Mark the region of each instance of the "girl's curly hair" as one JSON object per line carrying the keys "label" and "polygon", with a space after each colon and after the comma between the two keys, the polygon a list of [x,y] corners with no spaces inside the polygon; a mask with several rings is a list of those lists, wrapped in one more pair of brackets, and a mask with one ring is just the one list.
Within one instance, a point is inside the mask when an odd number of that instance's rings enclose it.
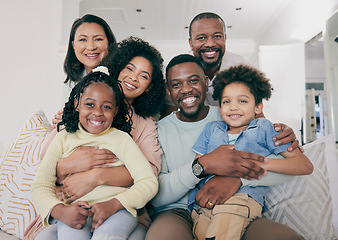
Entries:
{"label": "girl's curly hair", "polygon": [[218,100],[221,106],[221,101],[224,88],[229,84],[235,82],[242,83],[246,85],[250,90],[250,92],[254,95],[255,99],[255,103],[256,105],[262,102],[263,98],[267,100],[271,97],[271,94],[273,89],[270,83],[270,80],[266,77],[264,73],[257,69],[253,67],[245,65],[238,65],[222,71],[217,74],[213,82],[214,92],[212,96],[214,100]]}
{"label": "girl's curly hair", "polygon": [[166,95],[165,87],[165,83],[163,75],[163,59],[161,55],[158,50],[157,50],[147,42],[140,38],[132,36],[124,40],[119,43],[116,50],[102,61],[101,65],[107,66],[111,75],[117,80],[120,73],[131,60],[135,57],[143,57],[149,61],[152,65],[153,69],[152,75],[151,88],[147,93],[145,92],[140,96],[135,99],[132,104],[136,113],[141,116],[145,118],[146,117],[153,116],[160,112],[164,103],[165,93]]}
{"label": "girl's curly hair", "polygon": [[[99,71],[91,72],[75,85],[72,90],[69,98],[65,105],[63,112],[62,121],[58,125],[58,132],[60,125],[64,125],[67,132],[73,133],[78,130],[79,114],[76,110],[79,104],[80,98],[81,95],[88,86],[93,83],[101,82],[107,84],[115,92],[116,106],[119,109],[113,120],[112,126],[120,130],[130,133],[132,124],[132,110],[128,102],[123,93],[120,83],[116,80],[104,73]],[[78,99],[76,107],[75,104],[75,99]]]}

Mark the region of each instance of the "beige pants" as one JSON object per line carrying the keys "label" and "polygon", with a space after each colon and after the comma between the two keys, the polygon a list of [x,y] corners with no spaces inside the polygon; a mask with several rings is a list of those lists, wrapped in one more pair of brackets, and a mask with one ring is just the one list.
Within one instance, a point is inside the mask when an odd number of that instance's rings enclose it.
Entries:
{"label": "beige pants", "polygon": [[244,233],[248,225],[255,219],[261,216],[262,208],[260,204],[246,194],[240,193],[235,195],[223,204],[217,205],[211,210],[202,207],[197,213],[194,209],[192,213],[193,224],[193,232],[195,239],[202,240],[206,239],[225,240],[239,240]]}

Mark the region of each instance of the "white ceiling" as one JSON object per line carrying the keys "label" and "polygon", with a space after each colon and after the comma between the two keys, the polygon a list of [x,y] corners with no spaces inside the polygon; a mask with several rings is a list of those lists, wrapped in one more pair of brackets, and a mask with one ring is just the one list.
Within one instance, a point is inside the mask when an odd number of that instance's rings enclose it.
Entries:
{"label": "white ceiling", "polygon": [[[194,16],[201,12],[208,11],[214,12],[220,15],[224,20],[228,27],[227,29],[228,39],[256,39],[270,24],[291,0],[191,0],[82,0],[80,3],[80,16],[90,13],[100,16],[106,20],[111,27],[118,41],[132,35],[141,37],[146,40],[186,40],[188,37],[188,31],[187,27]],[[235,10],[240,7],[242,10]],[[142,12],[137,12],[138,8]]]}

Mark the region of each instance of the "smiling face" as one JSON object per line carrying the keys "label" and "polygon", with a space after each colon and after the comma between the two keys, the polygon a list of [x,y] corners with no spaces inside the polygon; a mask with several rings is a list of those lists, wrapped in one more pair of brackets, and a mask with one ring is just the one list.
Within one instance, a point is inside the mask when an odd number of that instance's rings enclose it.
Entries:
{"label": "smiling face", "polygon": [[76,57],[84,66],[87,73],[88,73],[97,66],[98,66],[104,57],[108,55],[108,40],[103,28],[103,27],[98,24],[94,23],[89,23],[85,22],[80,25],[77,29],[75,33],[74,40],[72,43]]}
{"label": "smiling face", "polygon": [[150,90],[151,86],[153,67],[150,61],[143,57],[137,56],[132,59],[124,68],[119,75],[117,79],[121,81],[121,85],[123,89],[124,94],[130,103],[131,103],[138,97],[144,93]]}
{"label": "smiling face", "polygon": [[241,130],[245,131],[249,124],[255,117],[256,114],[260,114],[262,111],[263,103],[255,104],[255,99],[254,95],[250,91],[250,90],[246,85],[242,83],[234,82],[226,85],[223,91],[221,101],[221,106],[219,106],[219,110],[220,114],[225,122],[229,125],[228,133],[240,133]]}
{"label": "smiling face", "polygon": [[193,22],[191,26],[191,37],[189,38],[189,42],[191,49],[196,57],[200,59],[206,69],[218,68],[222,60],[222,58],[225,52],[225,46],[226,36],[224,30],[224,24],[220,19],[216,18],[206,18],[204,19],[199,19]]}
{"label": "smiling face", "polygon": [[206,92],[208,86],[208,82],[207,78],[204,74],[203,69],[197,64],[193,62],[186,62],[175,65],[169,69],[167,74],[168,88],[168,92],[173,102],[180,110],[177,114],[177,116],[180,120],[189,122],[193,121],[197,121],[202,119],[206,116],[208,112],[208,108],[204,104]]}
{"label": "smiling face", "polygon": [[[79,113],[79,119],[82,126],[86,131],[92,134],[98,134],[102,132],[111,127],[115,114],[116,116],[117,111],[115,95],[114,91],[110,87],[104,83],[93,83],[88,86],[84,90],[80,97],[79,104],[77,110]],[[75,99],[75,107],[77,104],[77,99]]]}

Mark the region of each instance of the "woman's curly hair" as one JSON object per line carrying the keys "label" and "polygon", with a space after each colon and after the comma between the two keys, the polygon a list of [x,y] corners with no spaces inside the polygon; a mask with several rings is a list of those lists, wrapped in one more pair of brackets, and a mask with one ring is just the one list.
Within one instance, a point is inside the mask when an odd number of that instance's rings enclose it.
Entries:
{"label": "woman's curly hair", "polygon": [[[130,106],[123,93],[120,83],[116,80],[104,73],[99,71],[94,71],[96,72],[91,72],[75,85],[72,90],[69,98],[65,105],[63,112],[62,121],[58,125],[58,131],[60,126],[60,125],[64,125],[67,132],[73,133],[78,130],[79,114],[76,110],[79,104],[81,95],[88,86],[93,83],[101,82],[107,84],[115,92],[116,106],[118,109],[118,111],[113,119],[112,126],[120,130],[130,133],[132,124],[132,110]],[[77,104],[75,107],[75,99],[78,99]]]}
{"label": "woman's curly hair", "polygon": [[221,106],[221,101],[224,88],[229,84],[235,82],[242,83],[246,85],[250,90],[250,92],[254,95],[255,99],[255,103],[256,105],[262,102],[263,98],[267,100],[271,97],[271,94],[273,89],[270,83],[270,80],[266,77],[264,73],[253,67],[245,65],[238,65],[222,71],[217,74],[213,82],[214,92],[212,96],[214,100],[218,100]]}
{"label": "woman's curly hair", "polygon": [[132,104],[136,113],[141,116],[145,118],[146,117],[153,116],[160,112],[164,103],[165,93],[166,95],[165,87],[165,83],[163,75],[163,59],[161,55],[158,50],[157,50],[147,42],[140,38],[132,36],[124,40],[119,43],[116,50],[102,61],[101,65],[107,66],[111,75],[116,79],[118,79],[119,74],[134,57],[143,57],[149,61],[152,65],[153,69],[152,76],[151,87],[149,91],[145,92],[134,100]]}

